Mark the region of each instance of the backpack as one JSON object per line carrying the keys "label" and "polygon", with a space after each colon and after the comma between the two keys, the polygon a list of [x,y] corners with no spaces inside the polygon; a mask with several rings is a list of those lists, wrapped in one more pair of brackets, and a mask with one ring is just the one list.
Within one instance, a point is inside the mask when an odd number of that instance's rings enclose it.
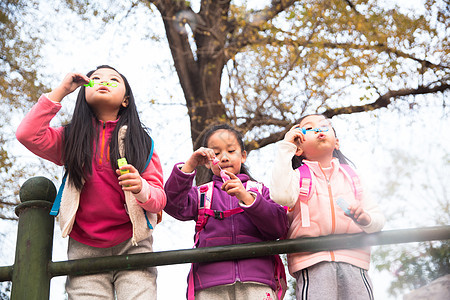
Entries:
{"label": "backpack", "polygon": [[[243,212],[243,209],[239,207],[224,211],[211,210],[211,202],[213,195],[214,185],[213,181],[207,183],[197,187],[198,195],[198,215],[196,224],[195,229],[196,233],[195,238],[195,246],[197,246],[199,234],[206,224],[209,217],[213,217],[220,220],[233,215],[239,213]],[[258,191],[261,195],[262,191],[262,184],[257,182],[251,181],[247,181],[246,190],[249,191]]]}
{"label": "backpack", "polygon": [[[239,207],[224,211],[212,210],[211,207],[211,202],[213,198],[214,182],[212,181],[197,187],[198,195],[198,214],[195,229],[195,238],[194,247],[197,247],[199,239],[199,235],[208,221],[209,217],[213,217],[217,219],[222,220],[235,214],[241,213],[245,210]],[[279,255],[274,255],[275,274],[277,285],[278,300],[282,300],[287,289],[285,269],[284,270],[284,265]],[[193,264],[192,264],[188,279],[188,295],[187,299],[191,300],[195,299],[194,281],[193,272]],[[249,180],[246,185],[246,191],[258,191],[261,195],[263,186],[261,183]]]}
{"label": "backpack", "polygon": [[[67,170],[62,178],[62,182],[59,188],[55,199],[52,206],[51,210],[49,214],[53,216],[57,216],[58,215],[61,203],[62,196],[66,181],[67,177]],[[151,140],[151,148],[148,159],[147,158],[146,164],[143,170],[147,169],[147,168],[151,161],[152,155],[153,157],[154,147],[154,143],[152,138]],[[147,213],[144,209],[144,214],[147,222],[147,226],[151,229],[153,229],[153,227],[150,222],[147,215]],[[162,211],[157,213],[157,223],[160,223],[162,219]]]}
{"label": "backpack", "polygon": [[[300,206],[302,223],[302,227],[310,227],[310,222],[308,202],[311,197],[312,180],[310,168],[306,164],[302,164],[298,169],[300,173],[300,191],[298,199],[300,200]],[[353,168],[346,164],[340,164],[340,169],[349,180],[352,184],[356,200],[360,201],[362,197],[362,188],[360,180],[358,176]]]}

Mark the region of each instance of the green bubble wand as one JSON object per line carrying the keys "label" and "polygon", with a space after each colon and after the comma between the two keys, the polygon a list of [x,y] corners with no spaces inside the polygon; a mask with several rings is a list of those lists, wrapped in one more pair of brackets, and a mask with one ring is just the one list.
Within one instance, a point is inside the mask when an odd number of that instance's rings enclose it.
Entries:
{"label": "green bubble wand", "polygon": [[115,82],[105,82],[95,83],[94,80],[90,80],[88,84],[84,84],[85,87],[92,87],[96,84],[99,84],[104,86],[113,87],[117,87],[117,83]]}

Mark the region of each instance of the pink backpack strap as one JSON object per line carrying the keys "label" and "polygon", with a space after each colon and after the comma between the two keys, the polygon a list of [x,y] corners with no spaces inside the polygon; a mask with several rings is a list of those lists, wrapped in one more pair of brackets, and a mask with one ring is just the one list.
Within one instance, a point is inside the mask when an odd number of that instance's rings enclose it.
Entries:
{"label": "pink backpack strap", "polygon": [[193,264],[191,264],[191,268],[188,277],[188,285],[187,300],[194,300],[195,298],[194,280],[193,275]]}
{"label": "pink backpack strap", "polygon": [[195,229],[197,233],[202,230],[206,223],[209,216],[205,213],[206,210],[210,210],[214,187],[214,182],[209,182],[207,183],[197,187],[198,195],[198,216]]}
{"label": "pink backpack strap", "polygon": [[[213,217],[217,219],[221,220],[225,218],[244,211],[242,208],[238,207],[225,211],[211,210],[211,204],[213,197],[214,182],[209,182],[197,187],[198,193],[198,215],[195,230],[196,232],[195,237],[194,248],[197,246],[199,238],[199,232],[203,229],[207,222],[209,217]],[[195,298],[194,280],[193,269],[193,264],[191,264],[191,269],[188,278],[188,300],[194,300]],[[251,181],[247,181],[246,188],[247,191],[252,191],[262,193],[262,184],[257,182]]]}
{"label": "pink backpack strap", "polygon": [[287,282],[284,265],[279,255],[274,255],[275,278],[276,282],[276,291],[278,298],[278,300],[282,300],[283,299],[288,287],[287,286]]}
{"label": "pink backpack strap", "polygon": [[262,195],[263,185],[262,183],[250,180],[248,180],[246,184],[246,189],[247,191],[258,192]]}
{"label": "pink backpack strap", "polygon": [[300,173],[300,187],[299,200],[305,203],[307,203],[308,202],[311,191],[312,182],[311,173],[309,168],[306,164],[302,164],[298,169]]}
{"label": "pink backpack strap", "polygon": [[[199,231],[201,231],[205,225],[209,217],[213,217],[220,220],[231,216],[235,214],[240,213],[244,211],[242,208],[238,207],[228,210],[224,211],[212,210],[211,208],[212,191],[214,187],[212,182],[199,186],[199,214],[196,226],[197,236]],[[262,184],[257,182],[251,181],[247,181],[246,186],[246,190],[256,192],[262,193]]]}
{"label": "pink backpack strap", "polygon": [[343,170],[343,172],[352,183],[353,185],[353,189],[355,194],[355,198],[359,201],[363,200],[362,199],[362,193],[363,191],[361,182],[359,177],[355,171],[352,167],[346,164],[341,164],[341,170]]}
{"label": "pink backpack strap", "polygon": [[302,219],[301,226],[304,227],[310,227],[310,219],[308,202],[310,198],[311,194],[312,184],[312,179],[311,172],[309,168],[305,163],[298,168],[300,175],[300,190],[298,200],[300,206],[301,216],[301,221]]}
{"label": "pink backpack strap", "polygon": [[[214,182],[209,182],[197,187],[198,197],[198,215],[195,230],[196,231],[195,235],[194,248],[197,246],[199,238],[199,233],[204,227],[210,215],[205,212],[210,211],[212,196],[213,196]],[[193,273],[193,264],[191,264],[191,268],[188,277],[188,285],[187,300],[194,300],[195,298],[194,280]]]}

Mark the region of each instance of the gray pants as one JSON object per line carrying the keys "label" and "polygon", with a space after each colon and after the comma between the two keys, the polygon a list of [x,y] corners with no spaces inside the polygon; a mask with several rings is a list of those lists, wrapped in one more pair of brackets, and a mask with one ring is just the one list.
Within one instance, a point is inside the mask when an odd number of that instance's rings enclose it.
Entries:
{"label": "gray pants", "polygon": [[313,300],[317,299],[324,300],[346,300],[350,299],[355,300],[374,300],[372,284],[369,278],[366,270],[354,266],[350,264],[338,262],[322,262],[294,273],[294,275],[297,280],[296,294],[297,300]]}
{"label": "gray pants", "polygon": [[[109,300],[118,299],[116,300],[143,299],[148,300],[157,298],[156,283],[157,272],[155,267],[136,270],[111,271],[109,272],[90,275],[78,276],[68,276],[66,283],[66,290],[69,300],[91,299],[100,300],[100,299]],[[152,252],[152,236],[147,239],[139,242],[139,246],[132,246],[130,239],[116,246],[109,248],[98,248],[85,245],[70,238],[68,248],[68,256],[69,260],[76,259],[141,253]]]}
{"label": "gray pants", "polygon": [[259,283],[253,282],[235,282],[234,284],[222,285],[209,288],[196,292],[195,296],[195,300],[262,300],[278,300],[276,293],[267,285]]}

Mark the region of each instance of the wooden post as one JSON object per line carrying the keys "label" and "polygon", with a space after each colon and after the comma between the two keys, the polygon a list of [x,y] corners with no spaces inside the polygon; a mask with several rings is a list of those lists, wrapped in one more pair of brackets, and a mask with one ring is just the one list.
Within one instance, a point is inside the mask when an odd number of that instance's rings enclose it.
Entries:
{"label": "wooden post", "polygon": [[53,202],[56,196],[56,189],[52,182],[44,177],[33,177],[25,182],[22,186],[20,192],[20,199],[22,203],[17,206],[15,212],[19,218],[16,248],[15,260],[12,277],[12,282],[11,299],[16,300],[36,300],[49,299],[51,275],[48,270],[52,257],[54,218],[49,213]]}

